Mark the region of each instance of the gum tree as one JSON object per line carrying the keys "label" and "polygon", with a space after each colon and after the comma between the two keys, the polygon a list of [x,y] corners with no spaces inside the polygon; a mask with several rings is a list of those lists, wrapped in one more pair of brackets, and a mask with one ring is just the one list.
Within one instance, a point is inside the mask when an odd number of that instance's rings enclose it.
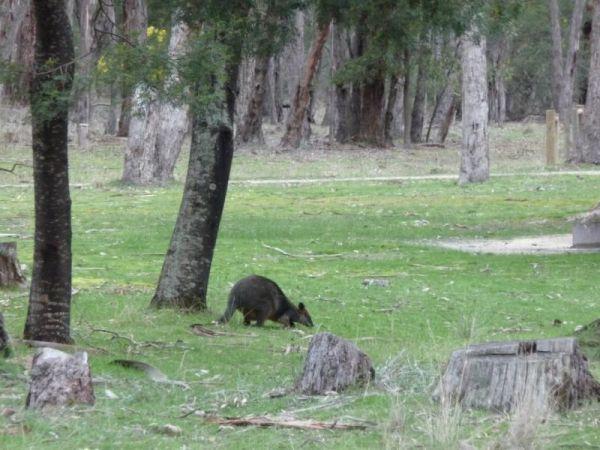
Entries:
{"label": "gum tree", "polygon": [[36,36],[33,78],[30,91],[35,202],[34,260],[28,311],[24,333],[25,339],[66,343],[70,342],[71,258],[71,203],[69,189],[67,142],[69,98],[74,70],[74,52],[71,28],[63,0],[36,0],[32,1]]}

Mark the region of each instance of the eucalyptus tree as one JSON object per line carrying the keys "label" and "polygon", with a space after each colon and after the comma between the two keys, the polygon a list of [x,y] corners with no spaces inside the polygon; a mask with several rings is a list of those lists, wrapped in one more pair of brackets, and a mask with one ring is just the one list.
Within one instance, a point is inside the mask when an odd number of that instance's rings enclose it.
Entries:
{"label": "eucalyptus tree", "polygon": [[[190,310],[204,309],[213,255],[227,190],[234,146],[233,135],[233,117],[235,109],[237,79],[241,58],[255,38],[255,21],[260,19],[254,2],[249,0],[231,0],[225,9],[219,0],[173,1],[181,13],[181,18],[195,34],[189,40],[193,44],[186,59],[179,68],[182,79],[187,83],[187,97],[191,100],[192,132],[188,170],[181,204],[175,227],[151,305],[158,308],[169,307]],[[271,39],[278,39],[280,28],[275,27]]]}
{"label": "eucalyptus tree", "polygon": [[24,333],[26,339],[67,343],[71,341],[70,331],[71,271],[71,203],[69,189],[67,140],[69,100],[74,70],[74,50],[71,28],[63,0],[32,0],[36,36],[33,73],[30,95],[32,130],[33,164],[35,207],[34,258],[28,310]]}
{"label": "eucalyptus tree", "polygon": [[[570,122],[571,109],[573,101],[573,94],[576,77],[577,61],[579,54],[580,42],[584,12],[586,0],[575,0],[571,2],[573,6],[569,23],[567,45],[563,51],[562,25],[563,19],[558,0],[548,0],[552,46],[552,86],[554,107],[558,110],[561,120],[568,126]],[[569,148],[569,158],[574,159],[573,148]]]}
{"label": "eucalyptus tree", "polygon": [[600,164],[600,0],[592,0],[593,12],[591,39],[591,54],[588,81],[587,100],[586,100],[582,132],[578,144],[579,162],[595,164]]}
{"label": "eucalyptus tree", "polygon": [[[250,94],[236,138],[238,142],[245,142],[256,141],[263,143],[264,139],[262,132],[262,122],[269,67],[274,56],[281,52],[287,37],[293,38],[292,33],[296,31],[294,24],[294,13],[304,6],[300,0],[262,0],[256,2],[254,7],[252,28],[253,38],[249,40],[245,53],[254,58],[254,69],[250,84]],[[276,86],[271,86],[272,90]]]}

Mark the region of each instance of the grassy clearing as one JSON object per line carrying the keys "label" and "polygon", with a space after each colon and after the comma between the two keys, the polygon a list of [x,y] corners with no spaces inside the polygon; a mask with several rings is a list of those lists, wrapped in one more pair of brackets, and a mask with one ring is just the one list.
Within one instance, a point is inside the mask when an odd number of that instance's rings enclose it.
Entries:
{"label": "grassy clearing", "polygon": [[[0,407],[17,409],[12,419],[0,418],[0,448],[9,448],[359,448],[513,448],[591,448],[600,441],[600,406],[595,403],[575,412],[550,417],[533,423],[525,413],[509,417],[457,410],[430,402],[431,389],[452,349],[478,341],[571,335],[575,327],[598,318],[600,307],[596,282],[600,268],[600,254],[525,256],[472,255],[415,245],[414,240],[442,237],[497,237],[568,232],[567,218],[597,203],[600,178],[586,176],[524,177],[497,178],[483,185],[460,188],[448,181],[420,181],[385,183],[328,183],[312,186],[231,186],[211,276],[210,312],[191,315],[147,309],[170,237],[181,194],[181,185],[147,189],[133,189],[117,185],[121,162],[114,149],[104,148],[83,154],[74,153],[73,180],[92,184],[73,189],[74,265],[73,335],[80,345],[107,350],[91,354],[92,373],[102,381],[96,385],[97,404],[92,408],[76,408],[50,418],[22,410],[26,391],[24,371],[32,351],[19,346],[13,359],[0,363]],[[338,396],[308,399],[296,396],[270,399],[263,395],[275,388],[290,386],[299,373],[311,333],[326,330],[353,340],[373,358],[379,375],[377,385]],[[283,330],[271,323],[263,329],[244,328],[238,315],[224,330],[249,336],[198,337],[189,332],[190,323],[208,323],[222,313],[231,283],[252,272],[274,278],[293,300],[306,302],[317,329]],[[367,432],[254,429],[220,429],[195,415],[178,418],[192,409],[232,416],[293,412],[297,417],[332,420],[349,416],[374,421],[381,425]],[[319,154],[316,163],[291,156],[241,154],[235,161],[235,178],[269,177],[320,175],[330,171],[339,176],[353,176],[357,169],[373,162],[364,155],[351,159]],[[33,203],[31,186],[0,189],[0,233],[18,233],[20,261],[31,268]],[[110,364],[116,358],[140,359],[156,366],[173,379],[187,381],[191,389],[152,383],[141,374]],[[22,333],[27,300],[22,291],[0,292],[0,303],[12,336]],[[0,174],[0,185],[29,181],[27,170],[16,175]],[[162,436],[155,427],[169,423],[182,427],[182,436]],[[362,286],[364,278],[387,278],[390,286]],[[263,245],[281,248],[297,257],[286,256]],[[11,148],[6,159],[17,159],[17,148]],[[592,370],[600,377],[600,362],[593,361]],[[268,166],[273,159],[282,158],[280,166]],[[392,167],[400,167],[404,157],[398,156]],[[118,337],[100,330],[116,331]]]}

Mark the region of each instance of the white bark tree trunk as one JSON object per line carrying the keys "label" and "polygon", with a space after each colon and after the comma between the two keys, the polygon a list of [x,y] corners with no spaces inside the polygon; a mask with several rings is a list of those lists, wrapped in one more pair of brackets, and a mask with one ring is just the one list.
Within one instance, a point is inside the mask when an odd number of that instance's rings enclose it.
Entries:
{"label": "white bark tree trunk", "polygon": [[464,35],[462,45],[462,67],[463,71],[462,102],[462,118],[463,138],[459,176],[459,184],[463,184],[486,181],[489,177],[489,147],[488,124],[487,76],[486,43],[485,37],[473,29]]}
{"label": "white bark tree trunk", "polygon": [[579,162],[600,164],[600,0],[593,0],[594,11],[592,23],[591,46],[591,54],[586,105],[583,120],[583,129],[577,144],[579,157]]}
{"label": "white bark tree trunk", "polygon": [[[565,125],[565,129],[569,130],[574,86],[576,76],[577,62],[582,28],[583,14],[586,2],[585,0],[575,0],[569,28],[569,39],[567,45],[567,51],[563,58],[563,49],[560,12],[558,0],[549,0],[549,5],[551,24],[552,47],[553,89],[554,105],[558,112],[561,122]],[[567,159],[574,161],[581,159],[581,155],[577,155],[577,146],[567,139]]]}
{"label": "white bark tree trunk", "polygon": [[7,99],[12,102],[27,103],[28,99],[28,86],[31,79],[34,52],[35,32],[30,0],[1,0],[0,5],[0,60],[18,65],[21,73],[16,82],[4,85],[0,84],[0,100]]}
{"label": "white bark tree trunk", "polygon": [[[138,87],[134,94],[132,111],[122,181],[128,183],[140,185],[165,183],[173,179],[173,171],[189,126],[188,106],[163,101],[151,95],[144,95],[144,87]],[[189,28],[182,23],[177,23],[173,27],[169,44],[169,55],[174,58],[184,53],[189,35]],[[177,74],[172,74],[166,82],[167,86],[177,82]]]}
{"label": "white bark tree trunk", "polygon": [[[96,0],[80,0],[76,2],[79,36],[76,54],[78,58],[77,67],[78,75],[83,81],[76,93],[76,103],[75,120],[77,124],[89,124],[91,117],[91,87],[89,82],[89,78],[95,61],[91,54],[93,43],[93,38],[94,18],[97,8],[97,4]],[[78,144],[81,147],[87,147],[89,126],[79,127]]]}

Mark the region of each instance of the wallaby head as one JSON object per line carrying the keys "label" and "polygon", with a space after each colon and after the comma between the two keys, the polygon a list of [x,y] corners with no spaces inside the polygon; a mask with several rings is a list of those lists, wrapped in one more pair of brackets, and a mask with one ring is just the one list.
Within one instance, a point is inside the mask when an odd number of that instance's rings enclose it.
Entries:
{"label": "wallaby head", "polygon": [[313,327],[314,325],[313,323],[310,315],[304,304],[302,302],[298,304],[298,323],[302,324],[309,327]]}

